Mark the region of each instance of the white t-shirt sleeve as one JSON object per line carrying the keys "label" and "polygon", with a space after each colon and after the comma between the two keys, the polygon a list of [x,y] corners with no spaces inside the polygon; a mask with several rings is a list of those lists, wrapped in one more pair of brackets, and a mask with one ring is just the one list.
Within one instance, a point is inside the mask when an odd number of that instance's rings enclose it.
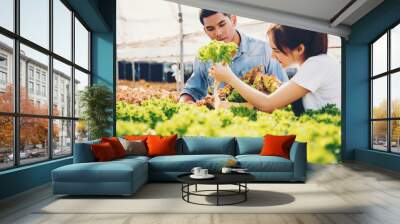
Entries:
{"label": "white t-shirt sleeve", "polygon": [[314,92],[323,84],[324,78],[321,74],[324,69],[326,69],[327,68],[322,68],[320,63],[317,62],[319,62],[318,58],[311,58],[305,62],[291,80],[292,80],[297,84],[310,91],[310,92]]}

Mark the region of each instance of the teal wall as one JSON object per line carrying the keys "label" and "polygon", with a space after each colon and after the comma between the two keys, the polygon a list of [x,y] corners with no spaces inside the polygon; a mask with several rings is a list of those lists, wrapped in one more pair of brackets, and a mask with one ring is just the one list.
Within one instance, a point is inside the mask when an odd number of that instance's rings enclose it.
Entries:
{"label": "teal wall", "polygon": [[[109,87],[112,91],[114,95],[113,100],[116,99],[116,91],[115,84],[116,86],[115,69],[114,43],[115,38],[113,32],[110,33],[93,33],[91,38],[92,42],[92,72],[93,74],[92,79],[92,83],[98,83],[103,84]],[[115,120],[116,109],[115,100],[114,100],[113,113],[113,118],[109,118],[113,120],[113,126],[109,130],[110,134],[115,136],[116,128],[116,118]]]}
{"label": "teal wall", "polygon": [[375,151],[369,150],[370,133],[369,114],[370,99],[369,95],[369,43],[371,42],[390,27],[400,21],[400,0],[386,0],[376,8],[361,19],[351,27],[351,34],[348,41],[344,40],[342,45],[343,49],[342,61],[344,65],[343,74],[344,79],[343,84],[345,87],[343,93],[345,96],[343,123],[344,130],[343,149],[342,154],[344,160],[356,160],[389,169],[395,170],[399,170],[400,164],[399,156],[391,155],[389,160],[387,153],[383,153]]}
{"label": "teal wall", "polygon": [[0,199],[22,192],[41,185],[48,183],[51,179],[51,171],[56,168],[62,166],[67,165],[72,163],[72,157],[49,161],[43,163],[35,164],[14,169],[0,172]]}
{"label": "teal wall", "polygon": [[102,30],[93,32],[91,40],[92,42],[92,65],[91,67],[93,75],[92,80],[93,83],[99,83],[104,84],[109,87],[113,94],[114,103],[113,110],[113,118],[112,116],[113,123],[112,127],[110,127],[109,131],[114,137],[116,134],[116,101],[115,103],[116,95],[116,0],[108,1],[110,0],[99,0],[97,6],[102,15],[107,26],[107,33]]}
{"label": "teal wall", "polygon": [[[115,42],[116,36],[115,30],[116,18],[116,0],[66,0],[79,15],[92,32],[91,42],[92,44],[91,58],[92,82],[105,84],[112,90],[115,100],[115,64],[116,52]],[[42,163],[26,166],[0,172],[0,199],[16,194],[47,183],[51,181],[51,171],[56,168],[62,166],[72,163],[72,157],[49,161]],[[113,119],[114,123],[109,132],[115,133],[115,119]],[[114,107],[114,115],[115,113],[115,105]]]}

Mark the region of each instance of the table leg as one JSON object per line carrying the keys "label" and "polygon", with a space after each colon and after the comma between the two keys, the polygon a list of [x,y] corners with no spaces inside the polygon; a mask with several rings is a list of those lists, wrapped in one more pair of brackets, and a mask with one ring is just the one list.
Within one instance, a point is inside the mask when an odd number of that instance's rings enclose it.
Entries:
{"label": "table leg", "polygon": [[195,184],[195,192],[197,192],[198,191],[197,184]]}
{"label": "table leg", "polygon": [[190,192],[190,184],[188,184],[187,187],[187,192],[188,190],[187,197],[187,201],[190,202],[189,198]]}
{"label": "table leg", "polygon": [[182,182],[181,189],[182,199],[184,199],[184,185]]}
{"label": "table leg", "polygon": [[245,184],[245,201],[247,201],[247,191],[248,193],[247,185],[247,181]]}
{"label": "table leg", "polygon": [[219,206],[219,184],[217,184],[217,206]]}

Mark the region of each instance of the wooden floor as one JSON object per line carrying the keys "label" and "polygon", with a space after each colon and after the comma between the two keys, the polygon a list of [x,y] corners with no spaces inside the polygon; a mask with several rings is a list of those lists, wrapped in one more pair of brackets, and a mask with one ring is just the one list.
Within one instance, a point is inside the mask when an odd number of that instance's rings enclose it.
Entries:
{"label": "wooden floor", "polygon": [[248,224],[259,223],[266,223],[270,224],[279,223],[302,223],[306,224],[321,223],[359,223],[400,224],[400,174],[391,172],[357,163],[344,163],[346,164],[323,166],[313,166],[309,172],[308,182],[316,183],[324,187],[350,203],[354,201],[360,202],[361,201],[367,204],[361,213],[353,214],[235,214],[37,214],[33,213],[35,209],[46,204],[54,200],[49,185],[43,186],[2,201],[0,201],[0,223],[5,223],[9,224],[14,223],[42,224],[59,223],[82,223],[87,224],[91,223],[120,224],[138,223],[139,224],[155,224],[159,223],[164,224],[191,224],[217,224],[224,223],[233,224],[244,223]]}

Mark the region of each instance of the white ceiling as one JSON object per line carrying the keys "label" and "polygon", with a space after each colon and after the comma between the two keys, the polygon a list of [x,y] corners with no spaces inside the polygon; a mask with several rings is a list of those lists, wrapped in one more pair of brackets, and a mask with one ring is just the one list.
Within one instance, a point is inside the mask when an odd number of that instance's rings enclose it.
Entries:
{"label": "white ceiling", "polygon": [[[384,0],[246,0],[145,0],[118,0],[117,11],[117,32],[118,58],[128,60],[143,60],[174,61],[179,59],[179,27],[177,19],[178,9],[177,3],[182,3],[184,43],[184,61],[191,61],[197,53],[197,49],[209,40],[203,31],[198,18],[199,7],[226,12],[238,15],[238,30],[260,39],[265,39],[265,30],[269,23],[276,23],[346,37],[350,34],[352,25],[367,13],[380,4]],[[340,38],[329,35],[329,53],[340,59]],[[341,10],[352,3],[345,11]],[[338,16],[339,11],[344,12]],[[337,16],[338,20],[334,20]]]}
{"label": "white ceiling", "polygon": [[[117,55],[119,60],[137,61],[138,60],[175,61],[179,60],[180,51],[179,46],[179,24],[177,19],[178,11],[178,6],[175,2],[160,0],[117,0],[117,41],[118,51]],[[198,49],[209,41],[198,18],[199,8],[182,5],[184,45],[184,61],[193,61]],[[238,16],[237,25],[237,29],[245,34],[262,40],[266,40],[266,31],[270,23],[254,19]],[[328,35],[328,52],[340,61],[340,52],[341,40],[338,36]]]}
{"label": "white ceiling", "polygon": [[[252,1],[244,0],[167,0],[174,2],[196,7],[222,11],[241,16],[269,22],[322,32],[336,35],[344,37],[348,37],[351,31],[350,27],[363,16],[384,1],[382,0],[250,0]],[[345,10],[339,13],[342,9],[346,8],[346,4],[350,6]]]}
{"label": "white ceiling", "polygon": [[293,14],[315,18],[320,19],[329,20],[347,4],[351,0],[266,0],[254,0],[250,1],[234,0],[230,0],[230,2],[237,3],[241,3],[246,2],[246,4],[252,6],[273,9],[280,11],[284,11]]}
{"label": "white ceiling", "polygon": [[[178,4],[172,2],[161,0],[148,0],[144,1],[140,0],[117,0],[117,44],[121,47],[137,43],[141,44],[150,40],[153,40],[157,42],[162,41],[166,38],[168,40],[172,39],[177,40],[179,37],[178,8]],[[199,8],[196,8],[188,6],[182,6],[183,28],[184,35],[197,33],[200,35],[204,35],[203,28],[198,18]],[[249,24],[260,23],[260,21],[241,17],[238,17],[238,25],[239,27],[245,24]],[[265,39],[265,27],[258,31],[263,33],[262,39]]]}

